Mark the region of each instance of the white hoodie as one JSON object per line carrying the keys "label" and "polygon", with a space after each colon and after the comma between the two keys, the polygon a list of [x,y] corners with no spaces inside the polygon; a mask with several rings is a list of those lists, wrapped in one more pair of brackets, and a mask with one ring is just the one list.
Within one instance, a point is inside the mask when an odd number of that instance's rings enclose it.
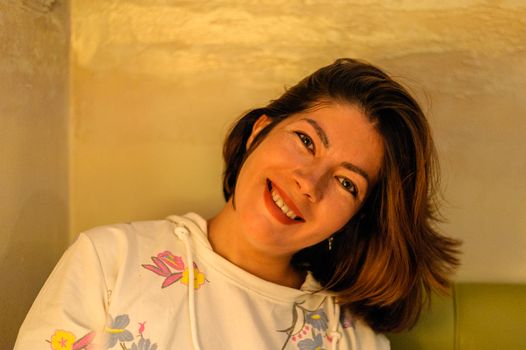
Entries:
{"label": "white hoodie", "polygon": [[167,220],[140,222],[95,228],[80,235],[75,243],[64,254],[35,301],[19,332],[15,350],[40,349],[80,350],[85,349],[150,350],[185,349],[202,350],[221,349],[298,349],[302,350],[319,349],[389,349],[389,343],[385,336],[373,332],[364,322],[346,313],[341,315],[333,297],[326,293],[315,293],[319,286],[310,274],[300,290],[281,286],[261,279],[241,269],[213,252],[207,237],[206,221],[195,213],[182,216],[171,216]]}

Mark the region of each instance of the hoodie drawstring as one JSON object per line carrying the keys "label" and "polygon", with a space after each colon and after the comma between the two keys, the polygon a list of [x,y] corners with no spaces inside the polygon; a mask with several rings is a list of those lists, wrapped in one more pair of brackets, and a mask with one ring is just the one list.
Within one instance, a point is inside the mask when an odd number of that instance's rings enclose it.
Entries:
{"label": "hoodie drawstring", "polygon": [[175,226],[174,232],[177,236],[184,244],[186,252],[186,257],[188,269],[189,276],[188,287],[188,303],[190,323],[192,341],[194,350],[201,350],[199,343],[198,336],[198,332],[196,318],[194,292],[195,277],[194,276],[194,266],[192,254],[190,246],[189,237],[189,231],[184,224],[175,223],[176,227]]}
{"label": "hoodie drawstring", "polygon": [[[188,282],[188,305],[192,342],[194,350],[201,350],[199,342],[196,318],[194,289],[195,277],[193,257],[190,245],[190,230],[183,224],[175,223],[174,233],[183,243],[185,247],[189,281]],[[328,309],[328,316],[329,320],[328,335],[331,340],[331,350],[337,350],[341,334],[338,329],[340,324],[340,306],[335,300],[335,296],[327,296],[326,301]]]}
{"label": "hoodie drawstring", "polygon": [[339,341],[341,337],[341,334],[338,329],[340,322],[340,308],[339,304],[335,300],[335,296],[328,296],[326,300],[328,308],[329,324],[328,335],[331,340],[331,350],[337,350]]}

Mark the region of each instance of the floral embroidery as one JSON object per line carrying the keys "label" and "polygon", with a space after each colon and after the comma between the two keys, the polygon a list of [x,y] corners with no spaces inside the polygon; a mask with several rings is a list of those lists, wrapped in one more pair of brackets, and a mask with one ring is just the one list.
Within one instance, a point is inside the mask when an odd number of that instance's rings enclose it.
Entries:
{"label": "floral embroidery", "polygon": [[[168,251],[160,252],[157,256],[152,256],[151,259],[155,265],[147,264],[142,264],[142,267],[157,274],[165,278],[161,287],[165,288],[180,280],[182,284],[188,285],[189,279],[189,272],[180,256],[176,256]],[[199,270],[197,264],[193,263],[194,273],[194,288],[199,289],[201,285],[206,282],[206,277],[204,273]]]}
{"label": "floral embroidery", "polygon": [[307,339],[303,340],[298,343],[298,346],[300,350],[324,350],[323,345],[323,339],[321,334],[318,334],[311,339]]}
{"label": "floral embroidery", "polygon": [[[199,270],[196,264],[194,264],[194,289],[199,289],[202,284],[204,284],[205,280],[205,275],[201,272]],[[185,269],[183,273],[183,277],[182,277],[181,281],[184,285],[188,285],[189,279],[189,270]]]}
{"label": "floral embroidery", "polygon": [[116,345],[119,341],[121,342],[132,341],[134,337],[131,332],[124,328],[128,325],[130,321],[128,315],[119,315],[113,320],[110,315],[110,327],[105,328],[105,332],[109,334],[108,341],[107,339],[108,348],[111,348]]}
{"label": "floral embroidery", "polygon": [[[104,332],[107,338],[105,349],[109,349],[114,347],[119,343],[121,350],[157,350],[157,344],[152,342],[144,337],[145,327],[146,322],[139,322],[138,336],[134,337],[130,331],[126,329],[130,322],[129,316],[125,314],[117,316],[114,320],[110,315],[108,325]],[[93,350],[101,348],[92,344],[96,334],[93,330],[81,338],[77,340],[75,335],[72,332],[64,330],[56,330],[50,340],[45,340],[50,343],[53,350]],[[137,337],[139,341],[134,341]]]}
{"label": "floral embroidery", "polygon": [[328,325],[328,318],[326,313],[323,309],[325,298],[316,309],[310,310],[303,306],[302,303],[295,303],[292,310],[293,315],[292,319],[292,323],[290,327],[280,331],[287,334],[288,336],[282,347],[282,350],[286,348],[290,344],[295,344],[299,350],[324,350],[324,339],[330,342],[331,340],[327,333]]}
{"label": "floral embroidery", "polygon": [[62,330],[57,330],[53,335],[51,338],[51,345],[52,349],[57,350],[71,350],[73,349],[73,345],[76,339],[74,334],[70,332]]}
{"label": "floral embroidery", "polygon": [[90,350],[92,341],[95,336],[95,332],[90,332],[81,338],[76,341],[76,336],[71,332],[63,330],[56,330],[52,336],[51,341],[47,340],[51,345],[52,350]]}
{"label": "floral embroidery", "polygon": [[326,330],[328,327],[328,319],[326,314],[323,310],[319,309],[314,311],[305,313],[305,321],[306,323],[311,325],[314,329],[321,330]]}
{"label": "floral embroidery", "polygon": [[146,321],[142,322],[138,322],[139,326],[137,339],[139,338],[138,342],[134,342],[131,344],[126,344],[126,342],[130,342],[134,340],[134,337],[130,331],[126,329],[130,322],[129,316],[126,314],[117,316],[114,321],[110,315],[110,322],[111,326],[107,327],[105,331],[110,335],[107,344],[108,348],[113,348],[118,342],[123,350],[157,350],[157,344],[150,341],[151,340],[144,338],[145,327]]}
{"label": "floral embroidery", "polygon": [[143,333],[145,329],[145,325],[146,321],[142,322],[141,324],[141,322],[137,323],[139,324],[139,328],[138,330],[139,336],[143,337]]}
{"label": "floral embroidery", "polygon": [[147,339],[141,338],[138,343],[139,344],[132,344],[131,350],[156,350],[157,348],[157,344],[151,344],[149,339]]}
{"label": "floral embroidery", "polygon": [[165,252],[160,253],[156,256],[170,266],[177,270],[184,270],[184,263],[181,257],[177,256],[175,256],[171,253],[169,251],[165,251]]}
{"label": "floral embroidery", "polygon": [[71,350],[88,350],[93,349],[93,347],[91,343],[93,340],[96,334],[93,330],[78,340],[73,344],[73,349]]}

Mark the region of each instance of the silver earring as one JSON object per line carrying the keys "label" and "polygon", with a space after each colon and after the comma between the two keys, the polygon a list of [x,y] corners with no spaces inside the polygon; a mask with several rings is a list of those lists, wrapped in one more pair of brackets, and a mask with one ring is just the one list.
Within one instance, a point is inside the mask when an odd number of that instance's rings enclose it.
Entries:
{"label": "silver earring", "polygon": [[328,238],[328,250],[331,251],[332,249],[332,245],[334,237],[332,236]]}

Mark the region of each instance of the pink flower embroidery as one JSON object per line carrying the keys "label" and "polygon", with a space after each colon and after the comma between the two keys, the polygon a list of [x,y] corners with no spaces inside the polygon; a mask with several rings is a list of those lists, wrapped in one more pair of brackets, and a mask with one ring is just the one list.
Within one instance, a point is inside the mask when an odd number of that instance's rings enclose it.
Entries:
{"label": "pink flower embroidery", "polygon": [[143,337],[143,333],[145,329],[145,325],[146,321],[142,322],[138,322],[139,326],[138,332],[140,337]]}
{"label": "pink flower embroidery", "polygon": [[[181,257],[173,255],[170,251],[165,251],[160,253],[156,256],[152,256],[151,259],[154,264],[142,264],[142,267],[152,272],[165,278],[161,287],[165,288],[180,280],[183,284],[188,285],[189,273]],[[194,262],[194,288],[197,289],[206,281],[205,275],[200,271]],[[171,269],[175,270],[174,273]]]}
{"label": "pink flower embroidery", "polygon": [[76,341],[73,345],[73,346],[72,350],[88,350],[93,349],[93,347],[91,343],[93,340],[96,334],[94,331],[92,331]]}
{"label": "pink flower embroidery", "polygon": [[184,270],[184,263],[181,257],[177,256],[174,256],[171,252],[167,251],[160,253],[156,256],[167,264],[172,267],[176,270]]}

